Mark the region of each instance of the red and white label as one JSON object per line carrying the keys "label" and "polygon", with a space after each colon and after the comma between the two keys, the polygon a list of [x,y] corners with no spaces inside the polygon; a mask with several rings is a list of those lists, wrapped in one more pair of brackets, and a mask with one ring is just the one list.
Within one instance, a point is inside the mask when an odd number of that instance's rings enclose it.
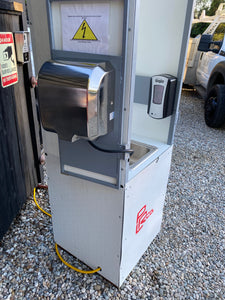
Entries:
{"label": "red and white label", "polygon": [[143,225],[152,214],[155,211],[152,209],[149,211],[147,211],[146,206],[145,204],[144,207],[139,211],[137,215],[136,228],[136,234],[138,234],[143,227],[145,225]]}
{"label": "red and white label", "polygon": [[7,87],[14,84],[18,82],[17,62],[16,60],[15,49],[14,45],[13,34],[11,33],[6,32],[6,33],[1,32],[0,35],[0,67],[1,83],[3,88]]}

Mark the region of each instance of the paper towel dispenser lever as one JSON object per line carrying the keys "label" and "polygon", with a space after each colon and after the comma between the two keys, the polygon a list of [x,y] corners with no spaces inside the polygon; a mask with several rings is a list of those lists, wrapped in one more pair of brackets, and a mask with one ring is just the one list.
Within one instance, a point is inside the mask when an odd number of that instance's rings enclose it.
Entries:
{"label": "paper towel dispenser lever", "polygon": [[86,139],[93,140],[100,136],[105,135],[113,129],[114,115],[114,85],[115,83],[113,67],[108,63],[101,63],[97,64],[89,63],[81,63],[67,62],[49,61],[44,63],[40,70],[38,80],[38,96],[41,119],[44,130],[55,132],[58,134],[60,139],[71,141],[78,137]]}

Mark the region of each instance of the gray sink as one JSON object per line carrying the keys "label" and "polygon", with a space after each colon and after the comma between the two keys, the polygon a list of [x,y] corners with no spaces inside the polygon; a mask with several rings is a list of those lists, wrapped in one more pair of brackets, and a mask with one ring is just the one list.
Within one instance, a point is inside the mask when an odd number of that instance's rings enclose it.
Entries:
{"label": "gray sink", "polygon": [[131,144],[131,148],[134,152],[130,158],[129,165],[132,167],[136,166],[138,164],[157,151],[158,148],[154,146],[149,145],[142,143],[134,141],[132,141]]}

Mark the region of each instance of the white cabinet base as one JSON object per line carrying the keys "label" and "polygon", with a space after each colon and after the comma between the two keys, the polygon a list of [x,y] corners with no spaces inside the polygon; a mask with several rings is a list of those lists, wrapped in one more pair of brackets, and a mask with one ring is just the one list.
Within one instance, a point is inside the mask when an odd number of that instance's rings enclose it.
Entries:
{"label": "white cabinet base", "polygon": [[163,211],[163,207],[171,160],[172,147],[163,153],[147,167],[133,178],[126,184],[125,188],[118,190],[105,186],[71,176],[61,174],[59,156],[56,150],[58,146],[57,135],[48,132],[47,153],[47,170],[49,178],[49,193],[52,215],[54,236],[56,243],[89,266],[94,269],[98,267],[102,269],[99,273],[108,280],[119,287],[126,278],[143,254],[160,229]]}

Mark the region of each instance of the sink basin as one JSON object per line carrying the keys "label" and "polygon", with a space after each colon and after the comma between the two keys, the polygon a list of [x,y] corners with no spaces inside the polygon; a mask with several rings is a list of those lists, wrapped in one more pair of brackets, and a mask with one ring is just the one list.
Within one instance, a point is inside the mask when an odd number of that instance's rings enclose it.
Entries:
{"label": "sink basin", "polygon": [[144,160],[157,151],[158,148],[154,146],[149,145],[142,143],[134,141],[131,141],[131,148],[134,152],[130,158],[129,164],[131,168],[135,166]]}

